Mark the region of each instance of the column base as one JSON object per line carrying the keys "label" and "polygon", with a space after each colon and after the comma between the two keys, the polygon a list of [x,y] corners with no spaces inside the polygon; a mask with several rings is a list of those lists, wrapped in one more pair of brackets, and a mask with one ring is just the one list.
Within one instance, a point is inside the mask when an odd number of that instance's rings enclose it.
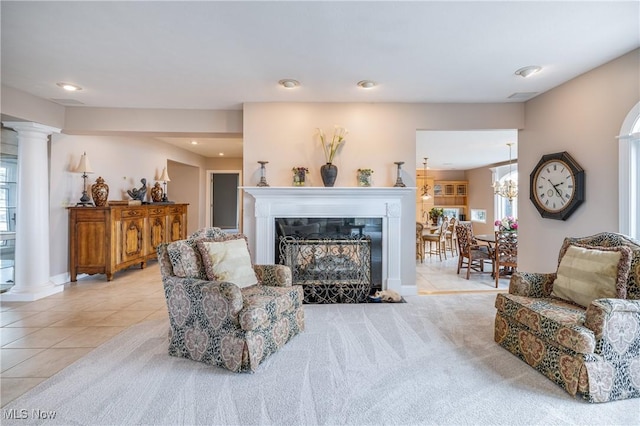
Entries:
{"label": "column base", "polygon": [[61,285],[54,285],[52,282],[45,285],[34,289],[29,289],[26,291],[14,291],[15,287],[4,293],[0,294],[0,301],[5,302],[29,302],[41,299],[63,291],[65,286]]}

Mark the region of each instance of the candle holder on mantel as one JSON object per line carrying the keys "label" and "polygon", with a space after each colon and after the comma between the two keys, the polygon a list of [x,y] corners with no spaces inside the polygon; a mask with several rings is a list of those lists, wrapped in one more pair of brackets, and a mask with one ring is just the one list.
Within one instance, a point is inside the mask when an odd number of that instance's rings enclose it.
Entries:
{"label": "candle holder on mantel", "polygon": [[260,180],[257,185],[259,187],[269,187],[269,186],[266,180],[265,173],[265,164],[268,164],[268,161],[258,161],[258,162],[261,166],[260,172],[261,174]]}
{"label": "candle holder on mantel", "polygon": [[402,161],[398,161],[393,163],[397,165],[397,179],[395,185],[394,183],[394,187],[406,187],[406,186],[403,181],[401,175],[401,166],[405,163]]}

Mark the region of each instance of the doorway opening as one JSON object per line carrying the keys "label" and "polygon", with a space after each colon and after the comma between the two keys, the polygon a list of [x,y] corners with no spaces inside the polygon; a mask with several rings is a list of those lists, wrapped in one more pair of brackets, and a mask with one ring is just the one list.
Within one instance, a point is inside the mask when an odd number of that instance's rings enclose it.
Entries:
{"label": "doorway opening", "polygon": [[212,170],[208,172],[208,187],[207,196],[208,200],[207,219],[209,226],[220,228],[226,232],[233,233],[241,232],[241,218],[242,192],[240,188],[242,180],[241,171],[237,170]]}
{"label": "doorway opening", "polygon": [[[495,194],[493,184],[495,180],[517,179],[517,149],[514,149],[512,159],[508,143],[517,147],[518,129],[480,129],[476,130],[416,130],[416,182],[419,189],[416,195],[416,221],[429,225],[429,213],[433,208],[442,209],[443,214],[471,224],[475,235],[494,234],[494,221],[504,215],[517,215],[517,198],[511,203],[506,199]],[[491,277],[491,267],[484,273],[473,274],[470,280],[458,274],[458,255],[448,251],[451,255],[441,261],[438,255],[425,258],[424,262],[416,261],[418,294],[456,293],[461,292],[495,291],[495,283]],[[502,280],[500,284],[503,288],[507,283]],[[428,157],[428,166],[423,164]]]}

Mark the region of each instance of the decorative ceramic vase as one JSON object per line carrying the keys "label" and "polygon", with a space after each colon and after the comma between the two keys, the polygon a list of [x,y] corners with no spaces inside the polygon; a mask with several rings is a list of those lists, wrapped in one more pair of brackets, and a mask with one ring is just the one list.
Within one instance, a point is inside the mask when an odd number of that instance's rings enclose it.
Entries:
{"label": "decorative ceramic vase", "polygon": [[158,202],[162,201],[163,195],[163,190],[160,183],[156,182],[152,188],[151,191],[151,197],[153,202]]}
{"label": "decorative ceramic vase", "polygon": [[334,186],[338,171],[337,167],[331,163],[327,163],[321,167],[320,171],[323,183],[325,187],[332,187]]}
{"label": "decorative ceramic vase", "polygon": [[105,182],[101,176],[96,179],[96,183],[91,186],[91,191],[93,200],[96,207],[102,207],[107,205],[109,192],[109,186]]}

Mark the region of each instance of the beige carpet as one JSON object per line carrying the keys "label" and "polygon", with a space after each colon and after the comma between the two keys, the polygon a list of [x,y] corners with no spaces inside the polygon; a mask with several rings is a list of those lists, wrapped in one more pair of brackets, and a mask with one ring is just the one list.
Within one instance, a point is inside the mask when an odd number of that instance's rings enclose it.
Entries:
{"label": "beige carpet", "polygon": [[[129,329],[3,408],[3,424],[166,424],[273,425],[406,424],[470,424],[605,425],[640,424],[640,399],[593,405],[572,398],[557,386],[493,342],[494,293],[407,297],[407,304],[378,304],[306,306],[307,329],[261,365],[256,374],[234,374],[222,369],[166,355],[166,321],[145,322]],[[33,409],[56,411],[55,419],[37,421],[31,415]],[[7,420],[10,410],[28,410],[28,420]]]}

